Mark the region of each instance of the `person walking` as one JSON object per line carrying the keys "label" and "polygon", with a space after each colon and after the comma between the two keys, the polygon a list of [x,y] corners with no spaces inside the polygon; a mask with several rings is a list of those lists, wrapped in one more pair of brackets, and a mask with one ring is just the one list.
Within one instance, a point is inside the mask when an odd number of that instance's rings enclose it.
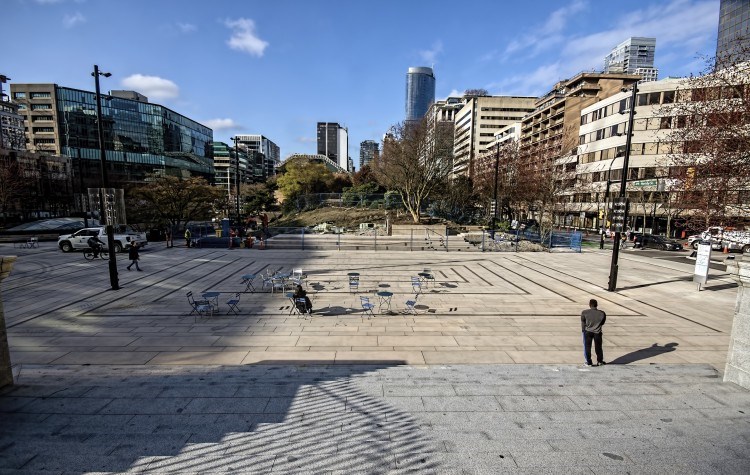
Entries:
{"label": "person walking", "polygon": [[586,366],[594,366],[591,357],[591,343],[593,341],[597,358],[597,366],[605,365],[602,344],[602,336],[603,338],[602,328],[606,321],[606,314],[597,308],[598,304],[597,300],[591,299],[589,303],[589,309],[583,311],[581,315],[581,322],[583,338],[585,362]]}
{"label": "person walking", "polygon": [[190,228],[186,228],[184,235],[186,243],[186,247],[190,247],[190,243],[192,234],[191,233],[189,229]]}
{"label": "person walking", "polygon": [[131,260],[131,264],[126,267],[130,271],[132,266],[135,265],[137,271],[141,271],[138,263],[139,257],[139,250],[138,252],[139,244],[134,242],[129,248],[128,254],[128,258]]}

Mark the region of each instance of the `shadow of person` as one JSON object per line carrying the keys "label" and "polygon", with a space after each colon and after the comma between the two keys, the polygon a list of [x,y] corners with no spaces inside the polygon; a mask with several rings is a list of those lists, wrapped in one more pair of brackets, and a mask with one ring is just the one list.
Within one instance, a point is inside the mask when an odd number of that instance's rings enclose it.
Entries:
{"label": "shadow of person", "polygon": [[674,342],[670,342],[663,346],[659,346],[659,343],[654,343],[652,346],[634,351],[621,356],[609,362],[609,364],[627,364],[656,356],[662,354],[671,352],[677,350],[678,343]]}

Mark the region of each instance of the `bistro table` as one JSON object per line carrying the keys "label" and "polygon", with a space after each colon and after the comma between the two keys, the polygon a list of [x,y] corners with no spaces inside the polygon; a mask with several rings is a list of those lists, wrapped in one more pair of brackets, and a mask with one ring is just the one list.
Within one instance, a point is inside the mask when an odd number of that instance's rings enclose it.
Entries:
{"label": "bistro table", "polygon": [[434,277],[431,273],[425,272],[421,272],[417,274],[425,284],[429,284],[429,281],[433,280],[434,282]]}
{"label": "bistro table", "polygon": [[205,300],[212,301],[212,305],[218,310],[219,306],[218,297],[219,299],[220,293],[221,292],[213,291],[202,292],[202,296]]}
{"label": "bistro table", "polygon": [[389,313],[391,310],[391,300],[394,292],[386,291],[379,291],[375,294],[377,294],[379,298],[379,310],[382,314],[383,307],[386,306]]}
{"label": "bistro table", "polygon": [[246,284],[246,292],[250,290],[252,288],[253,293],[255,290],[253,282],[254,280],[257,276],[257,274],[251,273],[249,274],[242,275],[242,283]]}

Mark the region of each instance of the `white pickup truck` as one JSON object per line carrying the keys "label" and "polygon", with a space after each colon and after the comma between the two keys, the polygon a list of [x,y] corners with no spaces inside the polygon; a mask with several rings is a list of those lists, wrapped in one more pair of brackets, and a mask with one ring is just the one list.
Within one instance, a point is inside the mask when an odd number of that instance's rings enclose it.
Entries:
{"label": "white pickup truck", "polygon": [[[90,237],[94,236],[104,243],[104,247],[107,248],[107,240],[106,227],[102,227],[84,228],[72,234],[66,235],[61,235],[58,239],[58,247],[64,252],[69,252],[75,250],[81,250],[90,248],[87,241]],[[119,252],[130,247],[132,243],[137,242],[140,247],[145,247],[148,242],[144,233],[135,231],[126,226],[115,226],[114,243],[114,248],[115,252]]]}
{"label": "white pickup truck", "polygon": [[710,227],[700,234],[688,237],[688,243],[696,250],[701,241],[710,241],[713,250],[721,250],[726,246],[729,251],[733,251],[750,252],[750,231],[745,231],[729,230],[719,226]]}

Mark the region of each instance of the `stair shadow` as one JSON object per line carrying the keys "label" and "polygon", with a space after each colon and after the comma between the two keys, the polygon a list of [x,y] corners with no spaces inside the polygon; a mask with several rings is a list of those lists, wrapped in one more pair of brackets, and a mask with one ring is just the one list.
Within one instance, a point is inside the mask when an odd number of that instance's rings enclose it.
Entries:
{"label": "stair shadow", "polygon": [[27,471],[63,471],[67,473],[149,471],[180,473],[253,472],[349,472],[388,473],[397,469],[409,472],[438,471],[440,447],[428,438],[417,420],[382,399],[378,372],[405,363],[399,360],[376,362],[354,361],[341,365],[264,361],[256,365],[225,367],[187,366],[129,367],[60,367],[24,368],[16,386],[0,391],[0,419],[4,420],[0,443],[0,468]]}

